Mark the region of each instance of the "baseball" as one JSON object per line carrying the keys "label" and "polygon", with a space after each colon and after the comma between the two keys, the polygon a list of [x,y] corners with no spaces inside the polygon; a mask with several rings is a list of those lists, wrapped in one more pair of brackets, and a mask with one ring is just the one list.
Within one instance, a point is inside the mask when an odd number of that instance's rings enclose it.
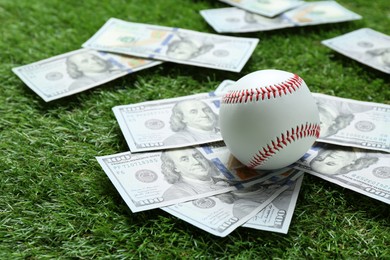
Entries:
{"label": "baseball", "polygon": [[303,79],[297,75],[289,72],[278,70],[261,70],[248,74],[240,79],[230,87],[228,92],[222,98],[219,117],[221,134],[226,145],[234,157],[247,166],[254,169],[271,170],[286,167],[299,159],[308,151],[320,134],[320,125],[319,114],[316,103]]}

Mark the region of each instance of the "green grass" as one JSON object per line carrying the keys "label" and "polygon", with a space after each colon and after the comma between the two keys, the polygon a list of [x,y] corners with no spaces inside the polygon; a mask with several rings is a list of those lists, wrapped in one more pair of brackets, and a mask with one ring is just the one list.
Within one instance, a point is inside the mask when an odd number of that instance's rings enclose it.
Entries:
{"label": "green grass", "polygon": [[362,21],[286,29],[275,31],[232,35],[260,38],[260,43],[241,74],[168,63],[129,75],[88,91],[46,104],[11,72],[12,67],[19,66],[77,49],[111,17],[130,21],[177,27],[214,33],[199,14],[199,10],[227,6],[220,2],[208,0],[135,0],[129,1],[67,0],[0,0],[1,39],[0,44],[0,175],[0,259],[60,259],[77,258],[84,259],[99,258],[116,259],[139,258],[164,259],[178,258],[237,259],[271,258],[280,259],[324,259],[331,258],[354,259],[390,259],[390,211],[387,205],[306,174],[289,232],[285,235],[240,228],[225,238],[218,238],[194,227],[160,210],[154,210],[132,214],[96,161],[95,156],[112,154],[129,150],[111,110],[113,106],[211,91],[224,79],[236,80],[255,70],[274,68],[296,73],[304,79],[312,91],[354,99],[390,104],[390,80],[389,76],[336,53],[319,42],[366,26],[390,36],[390,12],[388,0],[342,0],[338,2],[363,16]]}

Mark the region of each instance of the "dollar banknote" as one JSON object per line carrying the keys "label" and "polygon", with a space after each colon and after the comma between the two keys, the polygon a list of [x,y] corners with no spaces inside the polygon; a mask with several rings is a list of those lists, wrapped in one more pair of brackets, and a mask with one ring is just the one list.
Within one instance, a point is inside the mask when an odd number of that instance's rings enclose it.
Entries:
{"label": "dollar banknote", "polygon": [[314,2],[306,3],[296,8],[279,15],[271,18],[260,15],[237,8],[223,8],[203,10],[199,12],[209,25],[216,31],[220,33],[240,33],[262,31],[266,31],[299,26],[304,26],[321,24],[341,22],[361,19],[361,16],[347,9],[334,1],[320,1]]}
{"label": "dollar banknote", "polygon": [[[390,130],[389,126],[390,120],[390,105],[371,102],[367,102],[337,97],[316,93],[312,93],[319,110],[321,133],[317,141],[341,145],[381,151],[390,152]],[[233,85],[234,81],[228,80],[222,82],[216,89],[214,93],[221,95],[228,92]]]}
{"label": "dollar banknote", "polygon": [[321,24],[328,23],[332,23],[343,22],[362,19],[362,16],[350,10],[339,4],[335,1],[316,1],[312,2],[308,2],[298,7],[282,14],[286,18],[297,26],[304,26]]}
{"label": "dollar banknote", "polygon": [[282,15],[277,16],[272,18],[264,16],[241,9],[234,7],[230,8],[222,8],[202,10],[200,12],[201,15],[205,20],[216,32],[221,33],[241,33],[273,30],[291,27],[295,25]]}
{"label": "dollar banknote", "polygon": [[176,28],[137,23],[133,23],[113,18],[110,18],[99,31],[83,44],[83,47],[111,52],[131,55],[139,57],[154,59],[209,68],[239,72],[243,67],[250,57],[258,43],[260,39],[254,38],[244,38],[211,34]]}
{"label": "dollar banknote", "polygon": [[317,93],[312,93],[316,100],[319,111],[321,124],[321,132],[318,141],[347,146],[390,152],[390,105],[368,102],[359,101],[331,96]]}
{"label": "dollar banknote", "polygon": [[271,172],[254,175],[251,171],[244,175],[240,172],[231,173],[224,164],[229,153],[228,148],[203,146],[204,147],[192,147],[162,151],[140,153],[134,154],[130,152],[126,152],[112,155],[95,157],[104,171],[129,207],[133,212],[137,212],[166,206],[178,203],[236,190],[249,183],[263,181],[268,179],[286,170],[283,169]]}
{"label": "dollar banknote", "polygon": [[219,0],[225,3],[253,13],[268,17],[273,17],[284,12],[288,10],[299,6],[303,4],[303,1],[295,0],[275,0],[269,1],[247,0]]}
{"label": "dollar banknote", "polygon": [[390,154],[351,147],[346,147],[322,143],[317,143],[295,164],[294,168],[301,170],[323,179],[372,198],[390,204]]}
{"label": "dollar banknote", "polygon": [[287,234],[292,218],[304,176],[303,175],[297,179],[294,184],[290,185],[288,189],[284,191],[279,195],[269,204],[257,214],[241,226],[261,230]]}
{"label": "dollar banknote", "polygon": [[113,111],[131,152],[138,152],[182,147],[187,146],[218,141],[222,140],[219,127],[219,115],[220,97],[211,94],[204,93],[169,99],[151,101],[134,104],[113,107]]}
{"label": "dollar banknote", "polygon": [[13,68],[12,71],[30,88],[43,99],[47,102],[87,90],[133,72],[161,64],[162,63],[158,61],[136,58],[129,56],[113,54],[86,49],[77,50],[26,65]]}
{"label": "dollar banknote", "polygon": [[302,172],[290,169],[263,182],[252,183],[237,190],[226,193],[177,204],[161,208],[165,211],[191,224],[216,236],[225,237],[237,228],[253,217],[275,199],[279,195],[293,185],[298,177],[302,176]]}
{"label": "dollar banknote", "polygon": [[364,28],[322,41],[322,44],[346,56],[364,64],[388,74],[390,74],[390,36],[381,33],[369,28]]}

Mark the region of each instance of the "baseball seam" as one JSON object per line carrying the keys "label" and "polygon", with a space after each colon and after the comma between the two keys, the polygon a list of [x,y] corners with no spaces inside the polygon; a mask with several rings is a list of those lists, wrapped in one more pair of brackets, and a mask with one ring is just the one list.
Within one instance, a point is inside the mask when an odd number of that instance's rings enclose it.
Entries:
{"label": "baseball seam", "polygon": [[254,168],[258,166],[262,165],[270,158],[278,152],[288,146],[288,144],[300,139],[308,137],[313,137],[319,138],[320,134],[320,124],[310,124],[306,123],[296,127],[297,128],[292,128],[274,139],[265,147],[263,147],[253,156],[248,165],[250,168]]}
{"label": "baseball seam", "polygon": [[279,96],[280,97],[289,93],[291,94],[299,89],[303,81],[298,75],[294,74],[292,77],[280,83],[258,88],[239,90],[233,91],[226,93],[221,102],[228,104],[241,103],[246,103],[250,101],[256,101],[268,99]]}

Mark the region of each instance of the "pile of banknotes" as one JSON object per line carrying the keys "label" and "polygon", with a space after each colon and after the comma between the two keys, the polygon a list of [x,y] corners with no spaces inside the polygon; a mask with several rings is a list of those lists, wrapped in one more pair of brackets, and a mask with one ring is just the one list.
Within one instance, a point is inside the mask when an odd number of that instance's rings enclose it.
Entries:
{"label": "pile of banknotes", "polygon": [[234,158],[224,144],[221,136],[218,122],[221,97],[233,86],[234,81],[225,80],[212,92],[161,100],[157,100],[113,107],[113,111],[130,150],[129,152],[97,157],[98,161],[127,204],[133,212],[159,208],[204,230],[218,236],[225,236],[240,226],[283,233],[288,231],[302,181],[305,172],[386,203],[390,204],[390,134],[389,129],[390,105],[359,101],[313,93],[320,112],[321,128],[320,138],[300,160],[286,168],[275,171],[255,171],[244,166]]}
{"label": "pile of banknotes", "polygon": [[334,1],[319,1],[307,2],[296,0],[279,0],[267,1],[245,0],[238,1],[234,0],[220,0],[234,7],[203,10],[200,13],[210,26],[216,31],[222,33],[237,33],[266,31],[291,27],[314,25],[330,23],[343,22],[361,19],[361,16],[347,9]]}
{"label": "pile of banknotes", "polygon": [[[219,130],[219,109],[222,96],[234,85],[234,81],[225,80],[212,92],[112,107],[113,111],[130,151],[96,158],[99,163],[132,212],[137,212],[159,208],[212,234],[222,237],[241,227],[284,233],[288,232],[302,182],[305,172],[390,205],[390,105],[346,99],[313,92],[320,113],[321,127],[321,137],[300,160],[288,167],[274,171],[257,171],[247,168],[234,158],[224,144]],[[161,26],[129,22],[111,17],[80,49],[30,64],[13,68],[13,72],[29,87],[47,102],[78,93],[134,72],[168,62],[236,72],[240,72],[260,42],[257,38],[227,36]],[[220,0],[234,7],[199,11],[201,16],[219,33],[264,31],[291,27],[360,20],[361,16],[348,10],[334,1],[307,2],[296,0],[253,1],[249,0]],[[364,28],[321,42],[326,46],[349,57],[383,72],[390,73],[390,37],[368,28]]]}

